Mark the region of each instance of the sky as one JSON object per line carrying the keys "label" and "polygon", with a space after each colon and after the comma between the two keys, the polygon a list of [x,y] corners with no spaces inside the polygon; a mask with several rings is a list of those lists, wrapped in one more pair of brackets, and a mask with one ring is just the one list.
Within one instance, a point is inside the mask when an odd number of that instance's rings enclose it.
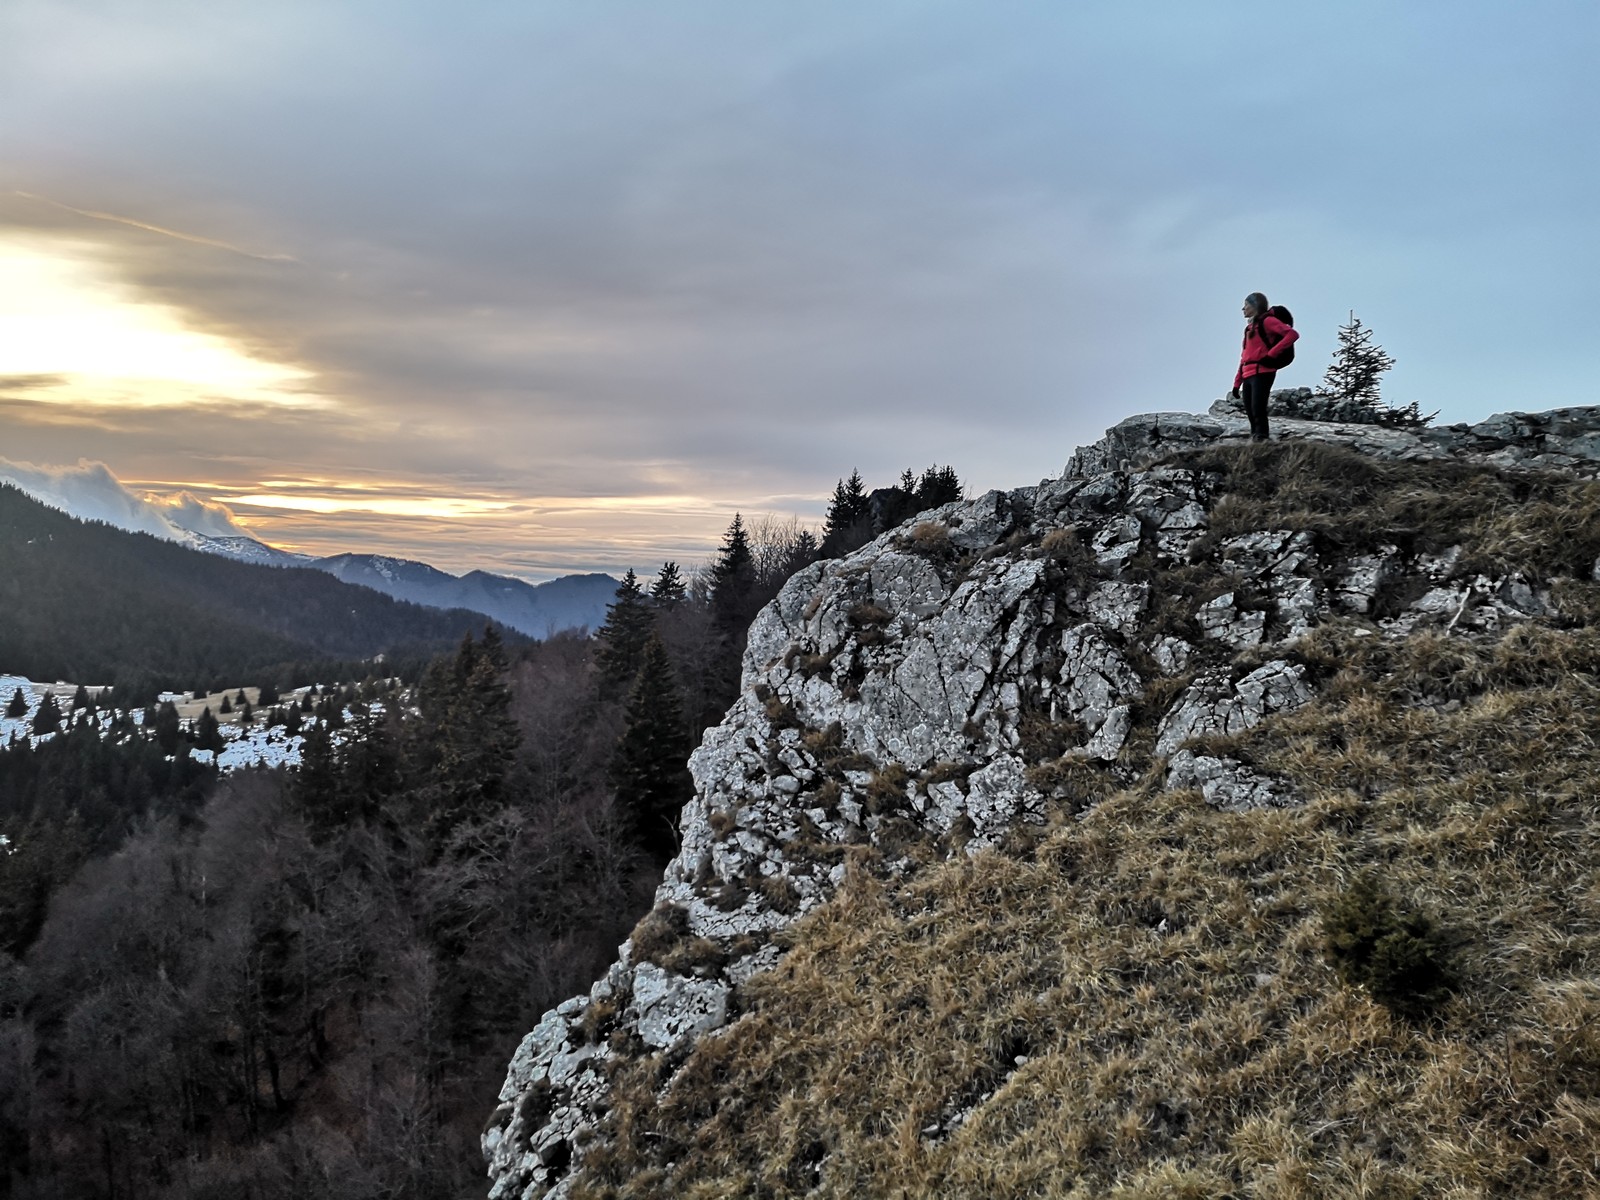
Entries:
{"label": "sky", "polygon": [[527,578],[704,561],[736,511],[819,521],[835,480],[858,467],[871,486],[936,463],[953,465],[973,493],[1057,476],[1073,449],[1135,412],[1204,409],[1231,384],[1246,291],[1291,307],[1304,340],[1280,386],[1316,385],[1351,310],[1396,359],[1383,398],[1458,421],[1600,401],[1595,385],[1600,168],[1600,7],[1591,0],[1305,4],[661,0],[5,0],[0,5],[0,459],[42,477],[81,474],[299,552],[380,552]]}

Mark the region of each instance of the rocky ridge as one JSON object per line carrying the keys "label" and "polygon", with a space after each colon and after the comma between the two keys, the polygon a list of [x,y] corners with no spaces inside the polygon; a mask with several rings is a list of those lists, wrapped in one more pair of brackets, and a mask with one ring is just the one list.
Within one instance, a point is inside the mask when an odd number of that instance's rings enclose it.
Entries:
{"label": "rocky ridge", "polygon": [[[1521,577],[1470,573],[1454,548],[1427,553],[1385,544],[1350,553],[1302,532],[1268,528],[1222,537],[1211,526],[1217,474],[1164,457],[1244,437],[1246,422],[1215,408],[1210,415],[1165,413],[1129,418],[1074,455],[1063,478],[944,506],[847,557],[800,571],[751,626],[740,698],[690,759],[697,791],[682,815],[682,850],[667,868],[655,905],[601,981],[547,1014],[519,1046],[483,1140],[495,1199],[568,1195],[585,1154],[602,1140],[611,1066],[618,1057],[659,1055],[668,1068],[738,1017],[740,986],[781,956],[776,935],[836,891],[852,853],[890,874],[916,870],[911,843],[933,841],[943,853],[976,853],[1157,764],[1170,788],[1196,789],[1214,806],[1235,810],[1295,804],[1293,786],[1228,757],[1225,738],[1310,702],[1318,681],[1294,647],[1315,624],[1336,617],[1366,620],[1371,637],[1402,637],[1425,627],[1464,637],[1549,613],[1549,591]],[[1514,468],[1600,474],[1600,407],[1501,414],[1477,425],[1414,430],[1295,420],[1275,421],[1277,436],[1326,442],[1387,460],[1457,460]],[[1200,594],[1169,584],[1205,568]]]}
{"label": "rocky ridge", "polygon": [[[1377,424],[1298,419],[1280,414],[1308,406],[1315,398],[1307,388],[1274,393],[1272,427],[1275,438],[1312,440],[1337,444],[1374,457],[1411,461],[1452,460],[1476,462],[1502,468],[1564,471],[1591,479],[1600,473],[1600,406],[1571,407],[1539,413],[1508,412],[1496,414],[1479,423],[1391,429]],[[1068,477],[1093,474],[1185,450],[1199,448],[1248,435],[1248,424],[1237,403],[1225,397],[1213,403],[1206,415],[1170,412],[1137,415],[1114,426],[1100,441],[1076,451],[1066,467]]]}

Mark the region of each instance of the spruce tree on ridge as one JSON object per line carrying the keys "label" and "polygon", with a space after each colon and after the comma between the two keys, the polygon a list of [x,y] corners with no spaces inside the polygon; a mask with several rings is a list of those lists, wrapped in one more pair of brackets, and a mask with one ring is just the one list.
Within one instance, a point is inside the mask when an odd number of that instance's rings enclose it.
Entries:
{"label": "spruce tree on ridge", "polygon": [[687,589],[678,566],[675,561],[666,561],[663,565],[651,588],[651,600],[659,606],[670,607],[680,603],[686,599]]}
{"label": "spruce tree on ridge", "polygon": [[612,772],[618,800],[632,824],[642,847],[660,859],[669,858],[677,849],[677,821],[683,805],[692,792],[692,782],[686,767],[688,744],[672,663],[659,637],[652,637],[645,648],[643,663],[628,698],[625,729],[613,761]]}
{"label": "spruce tree on ridge", "polygon": [[839,557],[870,539],[863,534],[870,533],[870,512],[867,493],[858,469],[853,471],[848,480],[839,480],[826,514],[821,549],[822,556]]}
{"label": "spruce tree on ridge", "polygon": [[754,560],[741,514],[737,513],[728,529],[717,560],[712,569],[712,605],[716,629],[725,636],[740,637],[754,615],[750,604],[756,580]]}
{"label": "spruce tree on ridge", "polygon": [[608,690],[625,694],[638,672],[643,660],[644,649],[654,630],[653,616],[634,572],[630,567],[617,589],[613,603],[608,606],[606,621],[595,635],[599,643],[596,658],[605,685]]}

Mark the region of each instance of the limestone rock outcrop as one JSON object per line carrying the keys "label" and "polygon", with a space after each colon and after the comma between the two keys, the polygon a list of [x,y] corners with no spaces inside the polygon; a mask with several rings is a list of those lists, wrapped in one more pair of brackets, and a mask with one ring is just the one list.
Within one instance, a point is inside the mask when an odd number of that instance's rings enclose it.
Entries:
{"label": "limestone rock outcrop", "polygon": [[[1216,808],[1243,810],[1296,803],[1293,788],[1228,755],[1225,740],[1313,701],[1318,668],[1296,650],[1308,630],[1333,617],[1364,621],[1373,637],[1401,636],[1426,626],[1461,634],[1547,613],[1550,594],[1524,579],[1461,572],[1457,555],[1411,553],[1386,542],[1347,551],[1295,530],[1266,528],[1225,537],[1210,527],[1218,477],[1160,456],[1246,435],[1242,418],[1158,413],[1128,419],[1076,454],[1063,478],[931,509],[842,560],[817,563],[795,574],[751,626],[738,699],[689,760],[696,789],[681,818],[681,851],[666,869],[653,912],[600,981],[546,1015],[518,1048],[484,1139],[495,1200],[565,1196],[589,1149],[603,1140],[610,1067],[627,1056],[661,1055],[668,1067],[738,1017],[741,986],[780,959],[778,933],[836,893],[853,851],[871,849],[886,873],[916,869],[903,847],[921,839],[950,854],[977,853],[1061,809],[1063,772],[1093,772],[1111,783],[1131,782],[1155,762],[1169,788],[1195,789]],[[1512,466],[1556,467],[1592,477],[1600,468],[1600,408],[1498,416],[1476,426],[1423,430],[1281,421],[1279,431],[1399,459],[1467,458]],[[644,935],[647,926],[674,931],[672,938]],[[1212,585],[1191,584],[1203,566]]]}
{"label": "limestone rock outcrop", "polygon": [[[1376,457],[1405,460],[1464,459],[1507,468],[1557,470],[1592,478],[1600,473],[1600,406],[1583,406],[1536,413],[1512,412],[1497,414],[1479,423],[1392,429],[1378,424],[1273,417],[1272,426],[1274,437],[1328,442]],[[1224,398],[1213,403],[1207,415],[1173,412],[1136,415],[1117,424],[1099,441],[1075,451],[1065,471],[1069,478],[1125,468],[1183,450],[1199,448],[1248,435],[1248,423],[1236,404]]]}

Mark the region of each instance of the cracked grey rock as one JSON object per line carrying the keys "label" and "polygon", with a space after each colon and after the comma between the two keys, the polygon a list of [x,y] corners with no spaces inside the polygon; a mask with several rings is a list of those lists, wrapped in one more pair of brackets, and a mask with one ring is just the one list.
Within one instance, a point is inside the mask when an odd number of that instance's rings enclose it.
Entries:
{"label": "cracked grey rock", "polygon": [[1548,592],[1533,588],[1520,573],[1515,573],[1502,580],[1495,594],[1495,600],[1511,614],[1519,616],[1548,616],[1553,612]]}
{"label": "cracked grey rock", "polygon": [[1155,750],[1158,755],[1170,755],[1190,739],[1201,736],[1238,734],[1252,728],[1269,716],[1295,710],[1311,700],[1303,666],[1275,659],[1232,684],[1225,673],[1214,672],[1202,677],[1182,693],[1165,716],[1158,731]]}
{"label": "cracked grey rock", "polygon": [[1019,514],[1011,493],[991,491],[975,500],[948,506],[937,511],[948,514],[944,521],[951,530],[951,541],[959,547],[971,549],[986,549],[999,543],[1016,527]]}
{"label": "cracked grey rock", "polygon": [[[1516,412],[1497,414],[1478,424],[1409,429],[1389,428],[1375,424],[1275,417],[1272,422],[1274,439],[1321,441],[1374,457],[1404,461],[1471,459],[1509,468],[1559,470],[1590,479],[1600,473],[1600,406],[1567,408],[1534,414]],[[1135,415],[1112,427],[1100,441],[1077,450],[1067,464],[1066,475],[1075,478],[1137,468],[1175,453],[1248,437],[1248,425],[1232,403],[1218,400],[1205,415],[1175,412]]]}
{"label": "cracked grey rock", "polygon": [[1085,745],[1077,750],[1069,751],[1069,755],[1110,762],[1116,760],[1132,728],[1131,706],[1120,705],[1111,709],[1099,728]]}
{"label": "cracked grey rock", "polygon": [[1224,540],[1221,546],[1222,561],[1230,570],[1258,578],[1270,575],[1298,574],[1315,562],[1314,540],[1309,533],[1279,530],[1253,532]]}
{"label": "cracked grey rock", "polygon": [[680,976],[645,961],[635,967],[632,1010],[636,1017],[636,1031],[646,1044],[659,1049],[671,1048],[688,1038],[720,1027],[726,1023],[730,988],[723,983]]}
{"label": "cracked grey rock", "polygon": [[1164,636],[1151,648],[1151,655],[1164,676],[1171,677],[1179,675],[1186,671],[1194,648],[1183,639],[1172,636]]}
{"label": "cracked grey rock", "polygon": [[1118,571],[1130,559],[1140,552],[1143,533],[1143,527],[1138,518],[1130,514],[1125,514],[1106,523],[1102,530],[1091,540],[1091,547],[1100,566]]}
{"label": "cracked grey rock", "polygon": [[1248,423],[1242,418],[1209,418],[1187,413],[1171,412],[1132,416],[1108,431],[1100,441],[1078,449],[1067,464],[1065,474],[1069,477],[1094,476],[1143,464],[1176,451],[1207,445],[1226,436],[1248,436]]}
{"label": "cracked grey rock", "polygon": [[1271,578],[1270,589],[1274,598],[1274,610],[1276,618],[1283,628],[1282,640],[1289,641],[1303,636],[1314,624],[1322,608],[1321,594],[1314,580],[1297,576],[1278,575]]}
{"label": "cracked grey rock", "polygon": [[974,827],[974,836],[968,847],[969,854],[997,843],[1011,829],[1024,820],[1042,821],[1043,795],[1026,785],[1024,765],[1018,757],[1009,754],[999,756],[986,767],[969,776],[965,802],[967,815]]}
{"label": "cracked grey rock", "polygon": [[1242,649],[1260,645],[1264,637],[1266,624],[1266,613],[1258,610],[1239,610],[1235,605],[1235,594],[1230,591],[1202,605],[1196,610],[1195,619],[1205,636],[1236,649]]}
{"label": "cracked grey rock", "polygon": [[1113,580],[1101,583],[1092,590],[1087,601],[1087,608],[1098,624],[1116,631],[1126,637],[1133,636],[1147,607],[1150,588],[1147,583]]}
{"label": "cracked grey rock", "polygon": [[1417,558],[1417,568],[1432,579],[1443,581],[1451,578],[1463,551],[1463,547],[1456,544],[1437,554],[1423,554]]}
{"label": "cracked grey rock", "polygon": [[1298,798],[1287,782],[1271,778],[1233,759],[1196,754],[1186,749],[1175,753],[1169,761],[1165,785],[1170,789],[1199,789],[1208,804],[1223,811],[1246,811],[1265,808],[1285,807],[1298,802]]}
{"label": "cracked grey rock", "polygon": [[1341,606],[1349,611],[1365,614],[1373,611],[1378,594],[1398,573],[1398,548],[1391,545],[1383,545],[1376,554],[1359,556],[1350,560],[1337,588],[1336,595]]}
{"label": "cracked grey rock", "polygon": [[1207,528],[1209,521],[1200,499],[1197,477],[1193,470],[1165,467],[1129,476],[1130,490],[1125,506],[1148,528],[1154,531],[1157,550],[1165,557],[1176,558],[1183,556],[1192,542]]}
{"label": "cracked grey rock", "polygon": [[1143,692],[1142,681],[1120,652],[1109,641],[1097,625],[1086,623],[1068,630],[1062,634],[1061,644],[1063,663],[1059,673],[1060,689],[1058,697],[1072,716],[1092,731],[1098,729],[1111,709]]}

